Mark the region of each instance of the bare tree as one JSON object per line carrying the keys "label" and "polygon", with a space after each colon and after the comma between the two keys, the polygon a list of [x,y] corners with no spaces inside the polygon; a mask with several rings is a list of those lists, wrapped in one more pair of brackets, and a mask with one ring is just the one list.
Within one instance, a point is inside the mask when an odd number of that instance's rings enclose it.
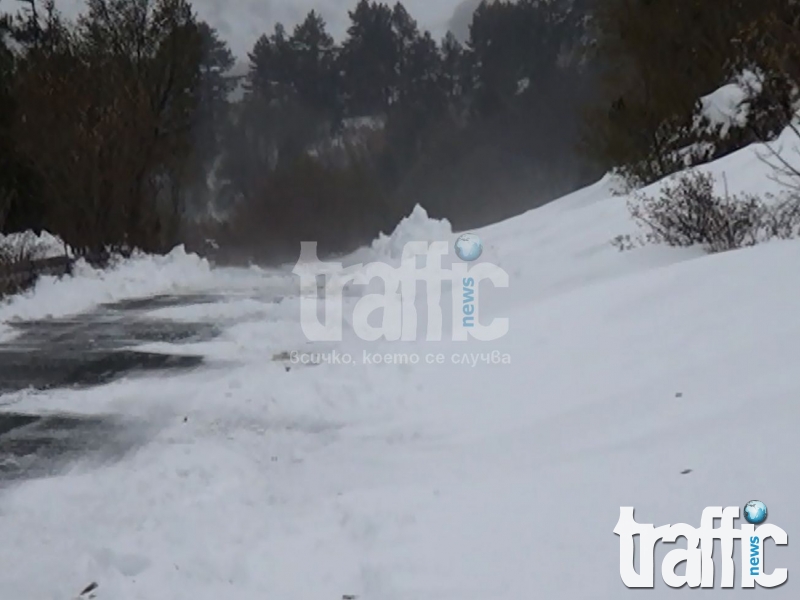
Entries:
{"label": "bare tree", "polygon": [[89,0],[88,11],[75,28],[66,26],[50,4],[38,39],[48,39],[47,45],[34,40],[21,60],[15,82],[15,92],[20,108],[14,135],[19,149],[43,180],[43,196],[47,206],[46,225],[80,251],[93,254],[136,247],[151,251],[163,250],[174,242],[181,210],[181,186],[185,164],[190,151],[198,75],[199,40],[193,14],[185,0]]}

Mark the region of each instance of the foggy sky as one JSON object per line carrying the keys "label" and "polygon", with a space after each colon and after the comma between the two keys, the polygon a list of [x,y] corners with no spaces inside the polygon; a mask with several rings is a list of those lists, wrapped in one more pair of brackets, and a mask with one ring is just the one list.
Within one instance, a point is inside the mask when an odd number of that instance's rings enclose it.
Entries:
{"label": "foggy sky", "polygon": [[[289,30],[304,18],[311,9],[317,10],[327,22],[329,32],[339,41],[343,38],[349,21],[347,11],[356,6],[357,0],[191,0],[199,17],[217,28],[222,38],[227,41],[237,58],[244,59],[258,37],[263,33],[270,33],[277,22],[283,23]],[[430,30],[436,39],[441,39],[450,28],[461,37],[466,33],[472,10],[481,0],[403,0],[403,5],[418,22],[421,28]],[[73,18],[83,9],[84,0],[56,0],[56,6],[66,17]],[[12,9],[12,2],[0,2],[0,8]],[[389,5],[395,0],[388,0]]]}

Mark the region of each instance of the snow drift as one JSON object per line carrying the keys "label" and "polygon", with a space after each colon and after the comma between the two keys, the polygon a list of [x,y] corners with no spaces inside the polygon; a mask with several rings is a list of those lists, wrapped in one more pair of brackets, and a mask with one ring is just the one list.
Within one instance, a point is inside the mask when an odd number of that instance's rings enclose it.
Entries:
{"label": "snow drift", "polygon": [[[183,254],[159,264],[143,259],[119,270],[116,289],[149,293],[201,282],[223,295],[249,294],[248,306],[218,340],[187,347],[209,358],[205,368],[181,376],[132,379],[89,390],[65,390],[3,397],[18,410],[59,410],[124,415],[150,432],[136,451],[107,464],[78,464],[62,476],[23,483],[0,494],[0,598],[68,598],[96,580],[98,600],[262,598],[397,600],[423,598],[433,600],[561,598],[616,600],[628,594],[619,577],[619,539],[612,533],[622,506],[634,506],[639,523],[696,525],[705,506],[741,506],[755,498],[768,504],[771,520],[793,536],[800,528],[796,502],[800,488],[797,363],[799,359],[800,241],[778,242],[710,257],[693,248],[648,247],[620,253],[609,242],[617,235],[636,232],[622,197],[612,195],[613,180],[608,178],[546,206],[478,231],[493,261],[511,274],[511,286],[482,308],[511,320],[509,335],[495,342],[365,342],[352,338],[332,348],[306,341],[297,321],[300,306],[289,282],[246,272],[218,272]],[[702,168],[726,177],[731,194],[777,191],[758,148],[748,148]],[[445,223],[430,222],[419,208],[396,233],[348,258],[352,263],[377,254],[395,259],[402,241],[426,233],[433,237],[453,234]],[[767,550],[767,568],[790,567],[789,583],[769,592],[772,598],[796,598],[797,545]],[[354,360],[306,366],[275,359],[276,353],[335,351]],[[14,307],[15,314],[40,314],[47,284]],[[382,353],[418,354],[418,364],[378,364],[369,358]],[[652,598],[672,598],[682,593],[662,584],[658,568]],[[262,293],[283,281],[288,292],[280,303]],[[112,295],[96,275],[61,284],[98,281],[95,298]],[[495,350],[510,355],[510,365],[484,360]],[[707,593],[742,598],[749,590],[716,590]],[[129,288],[124,285],[135,263],[142,269]],[[656,566],[669,547],[657,546]]]}

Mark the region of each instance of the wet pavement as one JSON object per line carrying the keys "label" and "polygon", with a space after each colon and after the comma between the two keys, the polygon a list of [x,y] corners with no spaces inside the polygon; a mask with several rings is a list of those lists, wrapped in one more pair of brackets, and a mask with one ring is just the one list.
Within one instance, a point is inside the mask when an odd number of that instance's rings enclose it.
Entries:
{"label": "wet pavement", "polygon": [[[156,341],[179,345],[212,339],[220,333],[214,324],[148,318],[147,313],[161,308],[211,303],[220,299],[210,295],[160,296],[105,305],[74,317],[10,323],[18,332],[17,337],[0,345],[0,407],[5,394],[22,390],[48,390],[97,386],[121,377],[154,372],[178,372],[196,368],[202,364],[203,357],[139,351],[136,347]],[[20,414],[0,409],[0,485],[21,479],[47,476],[57,472],[76,459],[116,460],[135,445],[135,425],[112,417]]]}
{"label": "wet pavement", "polygon": [[96,386],[130,373],[157,370],[174,370],[195,368],[202,363],[201,357],[137,351],[135,346],[155,342],[164,342],[173,344],[188,343],[211,339],[220,333],[213,324],[185,322],[146,318],[146,313],[164,307],[195,304],[214,301],[210,296],[162,296],[153,298],[105,305],[91,312],[67,318],[11,323],[20,332],[16,338],[0,345],[0,394],[27,389],[43,390],[58,387]]}
{"label": "wet pavement", "polygon": [[78,459],[100,463],[118,460],[143,441],[143,429],[134,423],[125,422],[109,417],[87,417],[62,414],[44,416],[10,413],[0,413],[0,490],[5,486],[16,481],[56,475]]}

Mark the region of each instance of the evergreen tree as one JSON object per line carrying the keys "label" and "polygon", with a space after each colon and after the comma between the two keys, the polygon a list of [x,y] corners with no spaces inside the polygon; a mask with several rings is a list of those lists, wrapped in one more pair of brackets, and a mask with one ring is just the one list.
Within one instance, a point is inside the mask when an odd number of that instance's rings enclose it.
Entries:
{"label": "evergreen tree", "polygon": [[217,31],[204,22],[199,22],[197,28],[201,55],[199,61],[199,81],[196,92],[196,109],[190,166],[192,173],[188,200],[195,215],[206,214],[217,190],[209,188],[210,174],[216,173],[219,159],[222,153],[225,136],[230,126],[230,103],[229,98],[236,85],[236,79],[229,74],[236,61],[226,42],[220,39]]}
{"label": "evergreen tree", "polygon": [[471,74],[463,46],[457,39],[453,33],[448,32],[440,44],[441,60],[441,73],[440,82],[450,105],[460,104],[460,100],[471,92]]}
{"label": "evergreen tree", "polygon": [[322,115],[330,117],[339,112],[338,101],[338,85],[336,67],[336,51],[333,39],[327,32],[325,23],[321,16],[312,10],[301,24],[296,27],[289,41],[293,59],[292,82],[299,101],[305,106]]}
{"label": "evergreen tree", "polygon": [[391,102],[396,90],[398,71],[397,43],[393,23],[393,11],[385,4],[360,0],[355,9],[349,12],[351,23],[347,31],[348,35],[342,47],[340,65],[343,75],[343,88],[346,112],[348,116],[360,116],[384,114]]}

